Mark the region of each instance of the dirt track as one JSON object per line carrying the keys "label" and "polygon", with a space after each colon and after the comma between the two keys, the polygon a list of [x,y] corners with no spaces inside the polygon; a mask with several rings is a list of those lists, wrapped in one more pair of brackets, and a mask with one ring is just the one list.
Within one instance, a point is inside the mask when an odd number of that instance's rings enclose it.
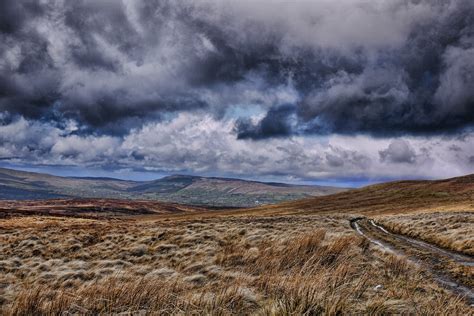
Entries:
{"label": "dirt track", "polygon": [[392,233],[371,219],[363,218],[354,218],[350,222],[352,228],[375,244],[390,252],[397,254],[406,255],[409,259],[431,272],[434,278],[443,286],[467,298],[470,304],[474,304],[474,298],[473,281],[471,277],[474,269],[474,258],[468,255],[456,253],[448,250],[443,249],[432,244],[405,236]]}

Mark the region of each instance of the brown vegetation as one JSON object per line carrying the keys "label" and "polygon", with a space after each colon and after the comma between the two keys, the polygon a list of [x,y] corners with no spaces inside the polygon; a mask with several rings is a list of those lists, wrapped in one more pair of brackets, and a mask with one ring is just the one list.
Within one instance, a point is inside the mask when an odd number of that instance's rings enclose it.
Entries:
{"label": "brown vegetation", "polygon": [[[383,184],[339,194],[272,206],[241,210],[212,211],[173,205],[160,211],[162,204],[155,202],[118,201],[114,205],[110,200],[46,202],[34,212],[22,211],[23,215],[40,214],[33,216],[14,216],[19,204],[4,204],[8,216],[0,220],[0,315],[94,314],[243,314],[267,315],[362,314],[420,314],[465,315],[474,313],[467,300],[442,287],[433,276],[431,270],[388,252],[359,235],[350,227],[349,220],[360,214],[371,215],[392,230],[469,254],[472,248],[473,177],[466,177],[435,182],[403,182]],[[136,212],[141,207],[162,214]],[[66,212],[57,211],[65,205],[69,206]],[[462,278],[464,271],[456,271]]]}
{"label": "brown vegetation", "polygon": [[334,212],[371,215],[408,213],[421,211],[474,210],[474,175],[467,176],[443,180],[429,181],[401,181],[379,184],[336,194],[290,202],[260,208],[261,212],[282,214],[299,213],[330,213]]}
{"label": "brown vegetation", "polygon": [[432,213],[422,212],[424,213],[405,215],[394,215],[381,217],[377,221],[382,224],[393,232],[409,236],[415,238],[420,239],[447,249],[474,256],[474,212],[436,212]]}
{"label": "brown vegetation", "polygon": [[148,200],[131,200],[109,199],[51,199],[49,200],[8,200],[0,201],[0,218],[37,215],[57,216],[61,216],[85,218],[105,218],[109,219],[115,217],[143,215],[146,214],[170,214],[200,212],[208,210],[203,207],[192,206]]}
{"label": "brown vegetation", "polygon": [[471,310],[461,299],[443,289],[430,279],[429,274],[401,258],[386,253],[368,244],[367,240],[355,234],[348,225],[348,216],[331,216],[305,215],[300,216],[248,217],[227,217],[139,222],[130,220],[113,222],[85,219],[40,217],[26,217],[5,219],[0,222],[0,314],[10,315],[75,313],[80,314],[114,313],[207,314],[249,314],[272,315],[358,313],[370,314],[391,313],[430,313],[435,310],[449,314],[466,314]]}

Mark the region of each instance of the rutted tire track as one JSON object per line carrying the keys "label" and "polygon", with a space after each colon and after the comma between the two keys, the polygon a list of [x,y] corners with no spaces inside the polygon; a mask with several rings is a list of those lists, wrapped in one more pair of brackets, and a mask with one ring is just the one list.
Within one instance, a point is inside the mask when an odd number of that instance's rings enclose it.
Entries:
{"label": "rutted tire track", "polygon": [[458,294],[465,296],[471,305],[474,304],[474,290],[472,286],[472,280],[467,280],[461,276],[457,275],[453,275],[450,271],[446,271],[446,267],[452,267],[456,265],[464,269],[472,271],[474,264],[474,257],[457,253],[443,249],[429,243],[401,235],[390,232],[370,219],[359,217],[351,220],[350,224],[352,228],[375,244],[392,253],[406,255],[411,260],[429,270],[440,284]]}

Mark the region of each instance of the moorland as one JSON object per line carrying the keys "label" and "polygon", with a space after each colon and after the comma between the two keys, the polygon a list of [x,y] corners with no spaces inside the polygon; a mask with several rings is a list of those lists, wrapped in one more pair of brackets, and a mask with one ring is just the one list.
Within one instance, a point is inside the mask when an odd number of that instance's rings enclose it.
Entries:
{"label": "moorland", "polygon": [[[474,176],[436,181],[403,181],[380,184],[330,195],[250,208],[211,209],[147,201],[93,200],[4,201],[0,229],[0,314],[11,315],[94,314],[168,314],[257,315],[416,314],[467,315],[473,313],[472,281],[473,277],[472,252],[474,245]],[[419,246],[419,242],[427,243],[430,248]]]}

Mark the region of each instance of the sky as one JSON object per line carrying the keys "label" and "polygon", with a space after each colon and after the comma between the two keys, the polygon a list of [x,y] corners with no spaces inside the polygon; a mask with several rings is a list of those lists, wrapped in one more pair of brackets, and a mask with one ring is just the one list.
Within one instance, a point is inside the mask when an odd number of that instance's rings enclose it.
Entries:
{"label": "sky", "polygon": [[130,179],[150,179],[176,173],[215,176],[225,176],[298,183],[319,183],[355,186],[394,179],[429,179],[453,177],[474,172],[474,2],[470,0],[402,0],[226,1],[54,0],[1,0],[0,5],[0,166],[65,175],[109,176]]}

